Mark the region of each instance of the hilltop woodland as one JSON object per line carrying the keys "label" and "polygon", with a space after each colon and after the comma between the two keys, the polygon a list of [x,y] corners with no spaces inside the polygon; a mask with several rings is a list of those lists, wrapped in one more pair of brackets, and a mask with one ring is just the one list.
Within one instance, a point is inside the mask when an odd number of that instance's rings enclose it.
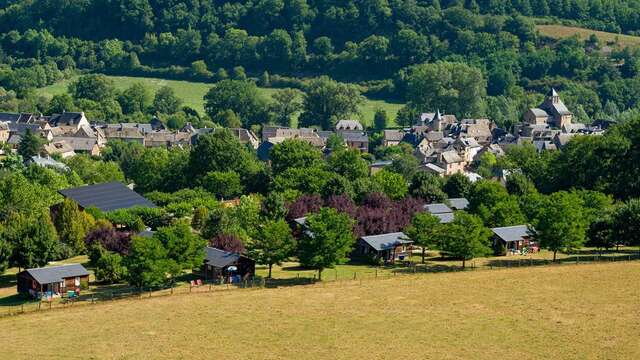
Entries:
{"label": "hilltop woodland", "polygon": [[[540,95],[552,86],[559,90],[578,120],[586,123],[596,119],[627,119],[637,115],[638,71],[638,50],[613,46],[611,54],[599,50],[604,46],[595,36],[582,41],[575,37],[557,41],[538,35],[533,19],[551,22],[562,20],[574,25],[634,35],[640,31],[639,0],[529,0],[509,1],[451,0],[382,0],[344,1],[280,0],[199,2],[195,1],[100,1],[0,0],[0,110],[48,113],[83,109],[93,119],[109,122],[150,120],[152,114],[164,114],[163,120],[176,126],[185,122],[254,125],[267,122],[290,123],[291,115],[300,112],[301,125],[327,128],[339,118],[356,115],[360,92],[369,97],[393,100],[408,104],[398,113],[398,124],[409,125],[417,113],[438,107],[459,117],[488,116],[507,129],[529,108],[540,102]],[[155,95],[136,87],[118,93],[93,82],[89,88],[75,84],[64,94],[51,99],[38,96],[32,90],[62,80],[80,72],[195,80],[216,83],[233,78],[237,83],[220,83],[207,99],[206,115],[181,105],[167,88]],[[251,81],[261,86],[299,89],[307,94],[302,104],[291,91],[265,99],[252,88]],[[220,103],[215,101],[221,91],[242,99]],[[328,76],[342,83],[315,80],[319,76]],[[319,111],[317,104],[331,104],[328,111]]]}

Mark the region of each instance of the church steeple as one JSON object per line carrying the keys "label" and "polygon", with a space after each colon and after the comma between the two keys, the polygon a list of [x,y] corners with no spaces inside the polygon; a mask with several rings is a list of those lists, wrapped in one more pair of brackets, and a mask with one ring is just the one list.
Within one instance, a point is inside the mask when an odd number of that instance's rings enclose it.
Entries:
{"label": "church steeple", "polygon": [[438,109],[433,119],[432,124],[433,124],[432,129],[434,131],[441,131],[441,127],[442,115],[439,109]]}
{"label": "church steeple", "polygon": [[558,93],[557,92],[554,88],[551,88],[551,89],[547,96],[551,101],[553,104],[557,104],[560,102],[560,98]]}

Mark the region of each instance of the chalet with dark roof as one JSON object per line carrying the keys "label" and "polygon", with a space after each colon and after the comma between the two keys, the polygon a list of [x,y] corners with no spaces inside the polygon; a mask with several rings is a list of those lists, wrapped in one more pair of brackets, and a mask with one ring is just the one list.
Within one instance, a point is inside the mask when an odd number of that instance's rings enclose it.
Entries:
{"label": "chalet with dark roof", "polygon": [[353,257],[368,258],[377,261],[382,261],[386,263],[392,263],[398,260],[402,261],[409,258],[410,254],[410,247],[413,242],[402,232],[368,236],[364,236],[358,239],[356,246],[353,252]]}
{"label": "chalet with dark roof", "polygon": [[88,287],[89,281],[89,272],[80,264],[67,265],[41,268],[28,269],[17,274],[17,291],[21,294],[27,294],[33,297],[39,298],[44,297],[55,297],[63,295],[68,291],[72,291],[77,294],[80,290]]}
{"label": "chalet with dark roof", "polygon": [[200,271],[200,275],[204,277],[206,281],[211,281],[234,282],[251,278],[255,275],[255,261],[241,254],[226,251],[211,247],[205,247],[205,258],[204,263]]}
{"label": "chalet with dark roof", "polygon": [[492,228],[494,245],[494,248],[497,255],[505,255],[511,253],[517,253],[524,250],[536,252],[539,250],[539,245],[533,238],[533,233],[528,225],[515,225],[517,226],[500,227]]}

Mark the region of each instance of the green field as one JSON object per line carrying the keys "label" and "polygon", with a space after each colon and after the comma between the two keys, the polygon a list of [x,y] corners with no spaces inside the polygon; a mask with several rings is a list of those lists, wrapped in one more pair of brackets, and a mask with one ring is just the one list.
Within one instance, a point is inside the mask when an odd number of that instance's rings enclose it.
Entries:
{"label": "green field", "polygon": [[589,38],[593,34],[595,34],[603,45],[618,42],[622,48],[627,47],[635,48],[640,46],[640,37],[593,30],[583,28],[560,25],[537,25],[536,28],[541,34],[555,39],[560,39],[570,37],[577,34],[580,39],[585,40]]}
{"label": "green field", "polygon": [[0,358],[5,359],[297,359],[563,359],[640,359],[640,282],[640,262],[622,262],[575,266],[559,266],[408,276],[378,281],[326,283],[310,286],[188,294],[116,301],[3,318],[0,322],[3,331]]}
{"label": "green field", "polygon": [[[142,83],[154,92],[162,86],[169,86],[173,88],[178,96],[184,101],[184,105],[191,107],[195,109],[202,114],[204,113],[203,98],[212,85],[208,83],[183,81],[154,78],[133,77],[119,76],[107,76],[114,81],[116,88],[123,90],[137,82]],[[364,123],[368,124],[372,123],[375,111],[379,108],[386,110],[391,119],[395,119],[396,113],[404,105],[397,103],[391,103],[380,100],[367,99],[360,109],[360,118]],[[66,92],[69,84],[75,78],[71,78],[43,88],[38,89],[38,93],[48,97]],[[268,88],[259,88],[268,99],[278,89]]]}

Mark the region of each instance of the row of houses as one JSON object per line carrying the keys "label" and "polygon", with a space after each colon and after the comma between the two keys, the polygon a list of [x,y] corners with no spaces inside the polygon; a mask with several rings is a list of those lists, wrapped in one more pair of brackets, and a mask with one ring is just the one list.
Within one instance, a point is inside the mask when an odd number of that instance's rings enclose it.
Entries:
{"label": "row of houses", "polygon": [[[193,144],[201,134],[216,132],[216,128],[205,128],[197,129],[188,123],[181,129],[176,131],[167,129],[159,119],[154,117],[149,123],[122,123],[112,124],[90,123],[83,112],[66,112],[49,116],[30,114],[0,113],[0,144],[7,143],[15,148],[19,145],[27,129],[47,140],[42,151],[45,156],[59,155],[63,158],[71,157],[78,153],[86,153],[97,157],[109,141],[121,140],[119,141],[138,143],[146,147],[187,147]],[[250,131],[242,128],[234,128],[229,130],[243,143],[248,144],[256,150],[260,142],[258,137]]]}

